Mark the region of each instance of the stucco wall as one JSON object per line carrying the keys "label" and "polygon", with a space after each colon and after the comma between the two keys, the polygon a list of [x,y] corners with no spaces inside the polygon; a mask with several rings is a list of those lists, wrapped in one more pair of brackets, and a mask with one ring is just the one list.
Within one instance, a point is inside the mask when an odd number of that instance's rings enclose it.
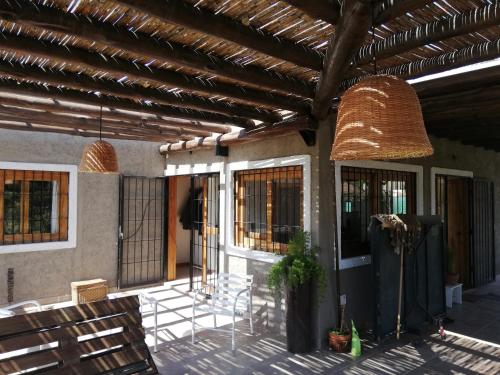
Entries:
{"label": "stucco wall", "polygon": [[[110,175],[78,173],[77,218],[77,245],[75,249],[4,254],[0,254],[0,305],[7,303],[7,268],[14,268],[14,300],[36,299],[48,301],[69,299],[71,281],[101,277],[107,279],[111,287],[116,286],[117,260],[118,187],[118,175]],[[79,165],[84,145],[95,140],[93,139],[55,134],[21,132],[5,130],[0,130],[0,161]],[[164,160],[158,153],[159,144],[143,142],[110,140],[117,152],[120,172],[129,175],[160,176],[163,172]]]}
{"label": "stucco wall", "polygon": [[[464,145],[458,142],[430,137],[434,148],[434,155],[426,158],[403,160],[398,160],[399,163],[415,164],[423,166],[424,178],[423,182],[424,208],[424,214],[431,215],[431,168],[434,167],[472,171],[475,177],[485,178],[494,182],[495,192],[495,228],[496,274],[500,274],[500,153],[489,151],[476,147]],[[362,328],[371,326],[373,315],[373,304],[370,269],[370,265],[341,270],[341,293],[347,295],[347,305],[346,310],[348,319],[353,318]]]}
{"label": "stucco wall", "polygon": [[[319,162],[318,147],[307,147],[299,135],[284,136],[263,141],[242,144],[230,147],[228,157],[216,157],[214,149],[175,153],[168,155],[166,161],[166,165],[188,165],[205,164],[210,165],[217,162],[231,163],[237,161],[250,161],[261,160],[293,155],[311,155],[311,230],[313,242],[319,246]],[[266,279],[270,263],[263,262],[226,254],[224,245],[221,245],[221,269],[227,272],[254,274],[256,285],[254,303],[256,318],[273,329],[284,329],[284,316],[281,301],[276,301],[269,292]],[[225,188],[223,183],[221,189]]]}

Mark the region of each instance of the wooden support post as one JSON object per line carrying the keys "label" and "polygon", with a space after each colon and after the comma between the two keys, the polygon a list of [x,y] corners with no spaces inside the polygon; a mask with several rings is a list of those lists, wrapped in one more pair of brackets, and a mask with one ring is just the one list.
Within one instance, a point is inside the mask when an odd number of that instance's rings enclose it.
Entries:
{"label": "wooden support post", "polygon": [[176,244],[177,206],[177,177],[168,177],[167,183],[168,185],[168,197],[167,208],[168,212],[167,233],[168,242],[167,249],[167,281],[176,280],[176,258],[177,248]]}

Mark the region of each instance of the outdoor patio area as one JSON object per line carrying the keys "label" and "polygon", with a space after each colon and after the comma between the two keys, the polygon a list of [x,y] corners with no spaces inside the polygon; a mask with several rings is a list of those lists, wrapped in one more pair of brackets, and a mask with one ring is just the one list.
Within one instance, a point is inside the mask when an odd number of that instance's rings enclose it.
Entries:
{"label": "outdoor patio area", "polygon": [[[444,341],[440,338],[436,328],[429,326],[429,333],[420,337],[406,333],[399,342],[393,338],[377,345],[363,339],[363,355],[355,360],[348,354],[338,354],[328,350],[318,351],[306,355],[292,354],[286,351],[286,338],[267,329],[263,321],[258,322],[255,334],[250,336],[247,322],[237,322],[237,352],[231,352],[229,334],[207,330],[198,332],[196,345],[191,345],[191,327],[192,297],[188,291],[189,279],[185,278],[146,290],[169,308],[159,307],[158,324],[158,352],[153,353],[153,316],[147,309],[144,313],[144,323],[147,335],[146,339],[160,372],[164,374],[321,374],[325,373],[356,374],[498,374],[500,370],[500,281],[465,293],[462,305],[455,305],[448,315],[456,321],[445,326],[448,335]],[[207,327],[212,327],[212,318],[208,315],[196,321]],[[231,320],[219,317],[220,325],[228,324]],[[114,294],[121,296],[136,292],[130,292]]]}

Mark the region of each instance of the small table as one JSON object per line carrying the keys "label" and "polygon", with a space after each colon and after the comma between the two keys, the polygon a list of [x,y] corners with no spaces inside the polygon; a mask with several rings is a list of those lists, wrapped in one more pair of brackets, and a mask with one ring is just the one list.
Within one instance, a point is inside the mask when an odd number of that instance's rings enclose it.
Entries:
{"label": "small table", "polygon": [[447,285],[445,286],[446,300],[446,306],[450,308],[452,308],[453,303],[463,304],[462,303],[462,285],[464,284],[458,283],[457,284]]}

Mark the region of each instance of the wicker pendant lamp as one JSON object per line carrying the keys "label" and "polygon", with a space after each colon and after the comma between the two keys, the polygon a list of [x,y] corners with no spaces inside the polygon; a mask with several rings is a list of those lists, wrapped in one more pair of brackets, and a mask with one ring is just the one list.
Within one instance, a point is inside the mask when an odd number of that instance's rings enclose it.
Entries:
{"label": "wicker pendant lamp", "polygon": [[111,144],[102,140],[102,107],[101,105],[100,116],[100,128],[99,139],[93,143],[85,146],[79,168],[79,172],[102,173],[118,173],[118,164],[115,150]]}
{"label": "wicker pendant lamp", "polygon": [[[364,79],[348,89],[342,97],[338,111],[335,138],[331,153],[330,160],[376,160],[414,158],[428,156],[434,153],[426,132],[420,103],[417,95],[413,87],[403,80],[397,77],[388,75],[377,75],[375,55],[373,55],[375,75]],[[374,39],[374,27],[371,33]]]}

